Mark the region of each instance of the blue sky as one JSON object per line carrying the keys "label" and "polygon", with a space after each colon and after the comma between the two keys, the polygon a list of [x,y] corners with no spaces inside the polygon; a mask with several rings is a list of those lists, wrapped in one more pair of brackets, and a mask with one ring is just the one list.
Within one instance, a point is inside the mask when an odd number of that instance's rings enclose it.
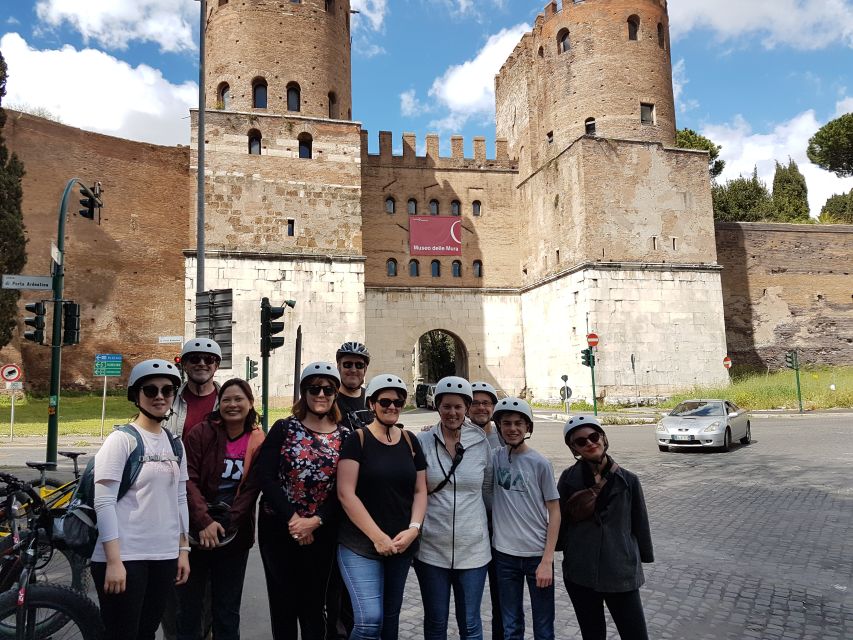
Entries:
{"label": "blue sky", "polygon": [[[853,189],[853,179],[840,179],[809,164],[805,156],[806,140],[826,121],[853,110],[853,0],[669,0],[678,126],[695,128],[723,146],[727,178],[750,172],[755,164],[766,181],[771,183],[775,160],[796,159],[808,180],[813,216],[830,194]],[[189,137],[187,109],[196,104],[198,3],[191,0],[2,0],[0,15],[0,48],[9,65],[8,94],[3,105],[27,110],[45,109],[68,125],[161,144],[187,143]],[[494,148],[493,75],[544,6],[543,0],[351,0],[360,12],[353,21],[353,116],[370,131],[370,150],[376,150],[379,130],[394,131],[394,147],[400,148],[402,131],[416,131],[421,147],[427,132],[439,132],[445,151],[451,134],[464,134],[469,155],[473,135],[486,135],[490,149]]]}

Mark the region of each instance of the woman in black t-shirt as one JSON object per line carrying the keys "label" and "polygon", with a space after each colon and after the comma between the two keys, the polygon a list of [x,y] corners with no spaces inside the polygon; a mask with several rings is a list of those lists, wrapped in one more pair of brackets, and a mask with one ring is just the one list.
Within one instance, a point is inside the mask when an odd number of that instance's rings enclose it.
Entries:
{"label": "woman in black t-shirt", "polygon": [[347,516],[339,532],[338,563],[353,604],[355,623],[349,640],[396,640],[405,583],[426,509],[427,497],[425,473],[426,462],[418,440],[396,425],[407,395],[407,387],[400,378],[390,373],[373,377],[366,390],[368,407],[376,418],[344,443],[338,467],[338,496]]}

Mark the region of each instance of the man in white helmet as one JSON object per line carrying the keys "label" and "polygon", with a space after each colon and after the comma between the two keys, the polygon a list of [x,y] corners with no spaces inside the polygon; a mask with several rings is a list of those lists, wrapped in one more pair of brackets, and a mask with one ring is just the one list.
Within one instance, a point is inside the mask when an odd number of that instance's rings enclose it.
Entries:
{"label": "man in white helmet", "polygon": [[221,361],[222,355],[220,346],[211,338],[197,337],[186,342],[181,352],[181,365],[187,379],[179,389],[172,406],[172,413],[166,425],[173,433],[183,438],[190,429],[204,420],[217,406],[218,385],[213,379]]}
{"label": "man in white helmet", "polygon": [[343,423],[352,429],[360,428],[369,422],[365,399],[365,391],[363,385],[370,360],[370,355],[365,345],[356,341],[347,341],[342,344],[336,354],[336,361],[341,380],[341,384],[336,402],[343,416]]}

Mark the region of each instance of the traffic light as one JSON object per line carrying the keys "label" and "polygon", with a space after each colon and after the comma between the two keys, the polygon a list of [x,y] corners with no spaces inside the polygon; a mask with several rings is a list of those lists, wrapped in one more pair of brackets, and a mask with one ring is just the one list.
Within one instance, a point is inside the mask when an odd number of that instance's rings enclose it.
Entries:
{"label": "traffic light", "polygon": [[44,340],[44,333],[46,308],[44,302],[40,302],[29,303],[25,305],[25,309],[29,312],[33,313],[35,317],[25,318],[24,323],[28,326],[33,327],[34,331],[28,331],[24,333],[24,338],[38,344],[42,344]]}
{"label": "traffic light", "polygon": [[785,353],[787,354],[785,356],[786,367],[794,370],[798,369],[798,359],[796,350],[792,350]]}
{"label": "traffic light", "polygon": [[79,210],[79,215],[84,218],[94,220],[96,205],[97,207],[97,202],[95,198],[87,188],[81,186],[80,193],[83,197],[79,202],[84,208]]}
{"label": "traffic light", "polygon": [[72,301],[67,301],[63,303],[63,337],[62,344],[67,346],[79,344],[80,340],[80,305]]}
{"label": "traffic light", "polygon": [[251,359],[247,356],[246,359],[246,380],[250,380],[256,378],[258,375],[258,362]]}
{"label": "traffic light", "polygon": [[583,366],[591,367],[595,367],[595,357],[593,353],[592,348],[586,348],[581,351],[582,358],[582,362]]}
{"label": "traffic light", "polygon": [[285,326],[284,322],[275,322],[278,318],[282,317],[285,311],[285,307],[275,307],[271,306],[268,298],[263,298],[261,305],[261,352],[262,356],[269,356],[270,352],[284,344],[284,337],[275,335],[284,331]]}

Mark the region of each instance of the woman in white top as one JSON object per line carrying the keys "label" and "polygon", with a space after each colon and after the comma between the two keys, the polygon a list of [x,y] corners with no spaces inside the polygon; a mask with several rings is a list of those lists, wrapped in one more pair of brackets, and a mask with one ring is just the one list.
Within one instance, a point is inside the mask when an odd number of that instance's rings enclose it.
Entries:
{"label": "woman in white top", "polygon": [[[182,446],[161,425],[167,416],[181,379],[176,366],[164,360],[147,360],[133,367],[128,383],[128,399],[138,407],[139,413],[126,430],[116,430],[107,437],[95,458],[95,507],[97,514],[99,536],[92,558],[91,567],[107,637],[111,640],[154,640],[168,595],[175,585],[185,583],[189,575],[187,531],[188,517],[186,494],[187,468]],[[140,439],[143,445],[141,461],[137,478],[119,499],[119,487],[129,459],[134,452]]]}

